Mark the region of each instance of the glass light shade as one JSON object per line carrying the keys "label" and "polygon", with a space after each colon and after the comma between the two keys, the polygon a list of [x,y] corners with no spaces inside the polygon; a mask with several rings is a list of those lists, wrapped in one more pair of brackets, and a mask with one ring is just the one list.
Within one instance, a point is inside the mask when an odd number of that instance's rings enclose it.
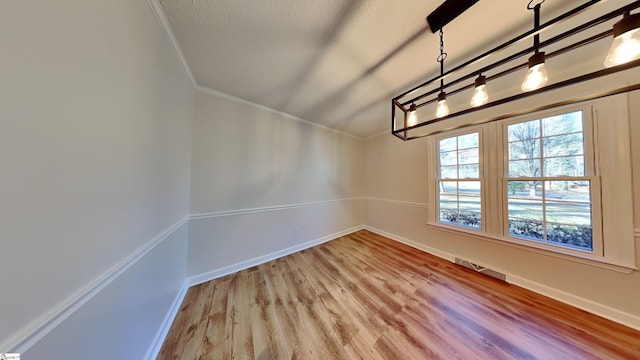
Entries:
{"label": "glass light shade", "polygon": [[605,67],[611,67],[629,62],[640,58],[640,28],[636,28],[615,37],[604,63]]}
{"label": "glass light shade", "polygon": [[540,88],[546,84],[548,80],[548,78],[544,62],[537,64],[530,67],[524,80],[521,87],[522,91],[531,91]]}
{"label": "glass light shade", "polygon": [[436,117],[438,118],[443,117],[449,115],[449,109],[448,105],[446,101],[446,93],[442,92],[438,95],[438,99],[436,111]]}
{"label": "glass light shade", "polygon": [[477,107],[483,105],[487,103],[489,98],[488,95],[485,84],[481,84],[483,85],[476,86],[474,90],[474,93],[469,104],[473,107]]}
{"label": "glass light shade", "polygon": [[415,108],[411,110],[410,110],[408,114],[407,122],[407,126],[412,126],[417,124],[418,122],[418,120]]}

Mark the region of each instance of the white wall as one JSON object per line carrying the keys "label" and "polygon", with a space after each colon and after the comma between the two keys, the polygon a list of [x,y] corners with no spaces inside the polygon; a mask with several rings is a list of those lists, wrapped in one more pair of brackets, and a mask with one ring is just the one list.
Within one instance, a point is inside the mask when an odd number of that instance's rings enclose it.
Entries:
{"label": "white wall", "polygon": [[[640,272],[636,271],[628,274],[592,266],[474,238],[426,227],[427,211],[432,211],[427,203],[427,165],[428,157],[426,139],[421,139],[405,142],[386,134],[367,140],[365,147],[365,170],[367,205],[367,216],[365,223],[372,228],[425,248],[430,248],[436,253],[461,257],[506,272],[528,287],[636,327],[640,327]],[[640,195],[640,166],[640,145],[640,90],[629,94],[634,192],[630,195],[634,196],[636,245],[636,259],[640,259]],[[596,81],[587,86],[598,86]]]}
{"label": "white wall", "polygon": [[[184,220],[188,214],[191,130],[194,90],[147,2],[143,0],[83,1],[34,1],[4,1],[0,13],[0,199],[0,249],[2,268],[0,272],[0,344],[23,342],[25,337],[15,335],[22,329],[26,335],[32,334],[58,311],[67,309],[63,305],[78,299],[87,286],[107,277],[132,254],[139,253],[166,229],[181,221],[184,225],[166,237],[171,244],[152,249],[135,265],[91,301],[101,305],[83,308],[41,343],[28,358],[34,359],[55,356],[82,359],[111,358],[112,351],[124,356],[130,350],[134,359],[148,348],[180,288],[186,272],[186,260],[179,250],[186,240]],[[112,325],[109,316],[121,310],[118,327]],[[175,247],[175,258],[169,258],[165,246]],[[96,346],[79,347],[77,342],[85,342]],[[160,281],[157,274],[166,274],[166,282]],[[22,345],[0,351],[23,349]]]}
{"label": "white wall", "polygon": [[[386,134],[364,142],[215,92],[195,91],[148,5],[144,0],[116,0],[103,2],[59,1],[6,1],[0,13],[0,240],[0,351],[26,351],[25,358],[42,359],[60,355],[67,359],[143,358],[159,340],[180,300],[186,276],[192,284],[286,254],[367,225],[443,251],[484,262],[536,282],[638,316],[639,274],[626,275],[494,244],[427,230],[426,147],[422,140],[405,143]],[[633,141],[640,140],[640,95],[634,93],[631,105]],[[634,167],[635,194],[640,193],[640,168]],[[634,202],[636,229],[640,223],[640,199]],[[640,162],[640,146],[633,146],[634,163]]]}
{"label": "white wall", "polygon": [[181,289],[185,280],[185,265],[188,227],[184,224],[160,243],[86,303],[57,326],[40,341],[23,354],[25,359],[49,359],[57,357],[68,359],[144,359],[150,359],[158,351],[164,336],[172,318],[168,313],[170,309],[179,307],[182,296],[176,296],[177,289]]}
{"label": "white wall", "polygon": [[360,199],[353,199],[362,196],[363,144],[361,140],[309,124],[275,112],[202,89],[196,94],[193,139],[191,194],[191,212],[195,219],[190,223],[189,264],[188,274],[193,277],[209,273],[220,274],[220,270],[247,261],[251,264],[269,254],[300,247],[361,225],[363,221]]}

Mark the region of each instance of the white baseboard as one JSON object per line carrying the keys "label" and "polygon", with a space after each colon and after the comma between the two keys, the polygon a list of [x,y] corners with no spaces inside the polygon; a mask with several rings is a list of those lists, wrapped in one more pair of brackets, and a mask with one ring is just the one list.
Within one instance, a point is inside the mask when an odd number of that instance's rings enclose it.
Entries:
{"label": "white baseboard", "polygon": [[509,275],[507,277],[507,282],[570,305],[621,324],[640,331],[640,317],[610,307],[548,286],[538,283],[516,275]]}
{"label": "white baseboard", "polygon": [[352,228],[347,229],[316,239],[264,255],[260,256],[234,264],[228,266],[190,277],[186,280],[189,286],[193,286],[243,270],[262,264],[269,261],[277,259],[326,242],[351,233],[364,229],[364,226],[357,226]]}
{"label": "white baseboard", "polygon": [[[494,269],[505,274],[506,274],[507,282],[567,304],[602,317],[640,331],[640,317],[629,313],[624,312],[596,302],[538,283],[519,276],[510,274],[499,269]],[[454,262],[457,255],[442,251],[388,232],[365,225],[365,229],[425,252],[449,261]],[[494,268],[490,265],[480,264],[489,268]]]}
{"label": "white baseboard", "polygon": [[106,287],[113,282],[128,269],[136,263],[153,249],[176,231],[187,223],[189,217],[185,217],[170,226],[132,253],[126,257],[89,283],[61,302],[51,308],[23,327],[10,337],[0,342],[0,349],[8,349],[13,352],[24,353],[103,290]]}
{"label": "white baseboard", "polygon": [[171,327],[180,308],[189,287],[187,282],[185,281],[180,289],[163,321],[161,326],[156,335],[144,358],[147,360],[155,360],[157,357],[160,351],[164,341]]}

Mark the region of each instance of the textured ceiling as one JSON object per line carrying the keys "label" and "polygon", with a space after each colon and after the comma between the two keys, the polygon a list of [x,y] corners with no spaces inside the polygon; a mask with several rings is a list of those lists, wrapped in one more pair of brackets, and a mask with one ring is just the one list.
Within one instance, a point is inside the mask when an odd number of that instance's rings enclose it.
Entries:
{"label": "textured ceiling", "polygon": [[[439,38],[427,28],[425,16],[443,2],[419,0],[184,0],[159,0],[197,84],[224,93],[363,138],[388,130],[390,122],[390,99],[401,92],[438,74],[439,68],[436,60],[439,49]],[[528,0],[481,0],[444,28],[448,67],[461,63],[479,51],[487,50],[519,33],[531,29],[532,13],[526,9]],[[542,9],[542,21],[585,1],[547,0]]]}

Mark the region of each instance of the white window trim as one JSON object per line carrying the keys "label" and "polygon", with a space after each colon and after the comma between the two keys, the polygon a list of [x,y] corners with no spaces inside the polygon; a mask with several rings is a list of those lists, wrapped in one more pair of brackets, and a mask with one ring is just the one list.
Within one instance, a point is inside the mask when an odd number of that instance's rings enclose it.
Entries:
{"label": "white window trim", "polygon": [[[622,94],[586,103],[571,105],[551,110],[499,121],[441,133],[427,138],[428,162],[429,175],[427,180],[429,205],[427,224],[428,227],[499,244],[617,271],[628,273],[637,270],[633,218],[633,201],[632,197],[630,133],[627,94]],[[599,205],[595,200],[592,206],[599,209],[593,211],[594,223],[593,233],[601,232],[603,241],[598,245],[594,235],[594,252],[587,252],[504,236],[504,189],[507,180],[503,178],[505,150],[503,158],[497,159],[497,148],[502,140],[503,133],[501,127],[508,123],[550,116],[583,109],[588,120],[592,123],[593,134],[585,134],[585,138],[591,137],[593,142],[586,141],[586,146],[594,146],[593,153],[595,157],[592,162],[594,168],[590,170],[594,188],[598,186],[601,192]],[[481,176],[483,183],[482,230],[477,230],[440,223],[438,213],[438,139],[459,135],[475,131],[480,131],[481,153]],[[595,221],[596,216],[600,217],[602,221]],[[589,154],[591,150],[585,148],[585,153]]]}
{"label": "white window trim", "polygon": [[433,155],[433,160],[429,162],[429,174],[432,175],[428,177],[429,195],[430,203],[434,204],[435,211],[429,212],[429,219],[428,224],[435,225],[442,228],[473,234],[485,234],[487,227],[485,221],[487,213],[486,212],[487,207],[483,203],[481,207],[481,212],[482,224],[481,229],[476,229],[469,227],[460,226],[439,222],[439,215],[438,194],[439,169],[440,167],[439,156],[439,139],[446,138],[479,132],[479,151],[480,161],[479,178],[481,182],[481,197],[483,201],[487,197],[484,164],[485,162],[486,152],[482,150],[488,143],[485,138],[485,131],[483,126],[474,126],[439,134],[434,137],[429,137],[428,152]]}

